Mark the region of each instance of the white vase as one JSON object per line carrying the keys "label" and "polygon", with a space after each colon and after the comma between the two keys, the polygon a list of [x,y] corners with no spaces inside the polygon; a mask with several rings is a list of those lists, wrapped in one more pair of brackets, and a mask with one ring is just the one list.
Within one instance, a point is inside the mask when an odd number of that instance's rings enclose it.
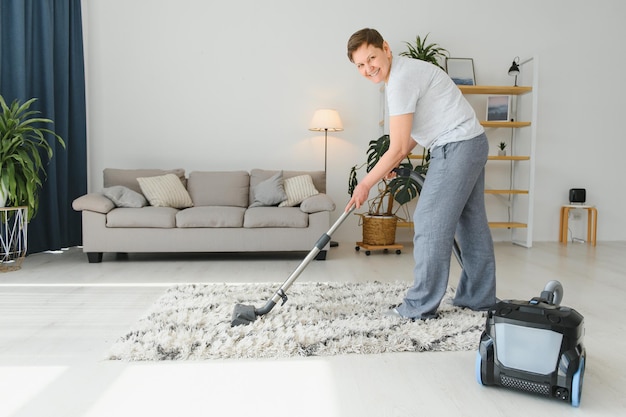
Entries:
{"label": "white vase", "polygon": [[498,156],[506,156],[506,150],[498,150]]}

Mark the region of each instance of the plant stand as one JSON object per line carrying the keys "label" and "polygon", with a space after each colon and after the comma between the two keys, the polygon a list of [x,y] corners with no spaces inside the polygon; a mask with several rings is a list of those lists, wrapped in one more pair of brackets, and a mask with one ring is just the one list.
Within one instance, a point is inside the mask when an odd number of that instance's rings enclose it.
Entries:
{"label": "plant stand", "polygon": [[376,251],[381,250],[387,253],[389,249],[395,249],[395,254],[401,254],[401,249],[403,249],[403,245],[394,243],[395,244],[383,245],[372,245],[362,242],[356,242],[355,250],[358,251],[362,248],[365,249],[365,253],[368,257],[371,253],[371,251]]}
{"label": "plant stand", "polygon": [[5,272],[19,270],[27,252],[27,232],[28,218],[27,214],[28,210],[24,205],[19,207],[0,207],[0,272]]}
{"label": "plant stand", "polygon": [[395,243],[395,235],[397,223],[397,217],[393,216],[375,216],[371,215],[357,214],[361,219],[363,230],[363,240],[356,243],[355,251],[359,251],[363,247],[366,251],[366,255],[369,256],[373,250],[381,250],[387,253],[389,249],[395,249],[396,254],[400,254],[403,245]]}

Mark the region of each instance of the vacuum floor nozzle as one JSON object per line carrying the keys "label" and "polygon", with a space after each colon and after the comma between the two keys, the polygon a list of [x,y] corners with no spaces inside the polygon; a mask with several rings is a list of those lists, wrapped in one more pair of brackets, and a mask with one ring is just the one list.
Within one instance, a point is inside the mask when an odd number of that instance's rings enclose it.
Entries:
{"label": "vacuum floor nozzle", "polygon": [[247,325],[255,321],[257,317],[256,310],[254,306],[249,305],[237,304],[234,309],[231,322],[231,328],[240,325]]}

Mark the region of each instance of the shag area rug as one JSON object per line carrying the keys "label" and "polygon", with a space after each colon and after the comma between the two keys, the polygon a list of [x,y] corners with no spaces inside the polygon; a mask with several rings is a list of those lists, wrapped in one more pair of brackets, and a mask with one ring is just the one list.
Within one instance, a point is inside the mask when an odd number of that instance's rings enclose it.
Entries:
{"label": "shag area rug", "polygon": [[286,292],[289,299],[285,305],[277,304],[270,312],[250,324],[231,327],[232,312],[237,303],[263,307],[281,284],[229,284],[183,285],[170,288],[151,308],[128,333],[115,342],[107,359],[128,361],[185,360],[240,358],[276,358],[298,356],[324,356],[350,354],[369,354],[391,352],[455,351],[476,349],[486,320],[484,314],[452,306],[450,300],[455,291],[450,287],[439,309],[439,317],[435,319],[411,321],[384,316],[382,313],[401,301],[408,287],[408,283],[296,283]]}

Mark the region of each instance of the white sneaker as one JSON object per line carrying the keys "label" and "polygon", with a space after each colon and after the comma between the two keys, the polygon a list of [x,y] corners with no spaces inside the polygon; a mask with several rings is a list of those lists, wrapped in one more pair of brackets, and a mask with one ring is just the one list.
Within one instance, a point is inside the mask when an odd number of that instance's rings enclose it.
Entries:
{"label": "white sneaker", "polygon": [[383,311],[383,316],[386,317],[397,318],[395,319],[401,318],[405,318],[398,312],[397,308],[393,308],[384,312]]}

